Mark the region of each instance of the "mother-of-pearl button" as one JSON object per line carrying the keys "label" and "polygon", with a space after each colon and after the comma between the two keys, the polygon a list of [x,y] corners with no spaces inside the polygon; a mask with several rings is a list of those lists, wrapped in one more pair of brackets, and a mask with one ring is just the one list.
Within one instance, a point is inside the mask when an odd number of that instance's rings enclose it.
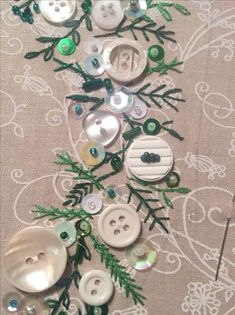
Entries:
{"label": "mother-of-pearl button", "polygon": [[22,230],[14,235],[7,247],[3,259],[3,267],[9,282],[17,288],[23,291],[32,293],[35,292],[39,292],[47,289],[54,285],[59,280],[65,269],[67,261],[67,252],[62,240],[57,236],[55,232],[45,228],[39,227],[30,227]]}
{"label": "mother-of-pearl button", "polygon": [[113,283],[110,277],[107,273],[100,270],[91,270],[82,276],[82,277],[79,284],[79,292],[83,301],[88,304],[94,306],[99,306],[104,304],[109,301],[112,295],[113,291]]}
{"label": "mother-of-pearl button", "polygon": [[136,79],[142,74],[146,67],[147,63],[147,53],[143,48],[138,42],[127,39],[121,38],[123,39],[117,39],[110,42],[105,48],[103,54],[103,59],[104,65],[108,74],[114,79],[120,82],[124,83],[129,82]]}
{"label": "mother-of-pearl button", "polygon": [[122,21],[124,17],[124,13],[121,7],[120,2],[119,0],[95,0],[94,2],[93,0],[92,13],[92,17],[96,25],[102,29],[109,30],[115,29],[121,22]]}
{"label": "mother-of-pearl button", "polygon": [[75,15],[77,7],[76,6],[76,0],[41,0],[39,1],[40,11],[42,15],[47,21],[52,23],[53,24],[62,24],[73,17]]}
{"label": "mother-of-pearl button", "polygon": [[[159,137],[151,136],[142,136],[144,137],[137,138],[132,144],[128,150],[127,157],[127,164],[131,172],[138,178],[147,181],[156,181],[161,179],[165,177],[171,169],[173,165],[174,160],[173,153],[169,145],[166,141]],[[160,155],[160,162],[152,163],[146,163],[142,162],[141,157],[145,152],[148,152]]]}
{"label": "mother-of-pearl button", "polygon": [[141,227],[141,223],[139,217],[136,212],[131,206],[122,204],[117,204],[107,208],[100,216],[98,222],[98,230],[100,235],[104,242],[105,242],[111,246],[119,248],[125,247],[130,245],[136,240],[140,233]]}

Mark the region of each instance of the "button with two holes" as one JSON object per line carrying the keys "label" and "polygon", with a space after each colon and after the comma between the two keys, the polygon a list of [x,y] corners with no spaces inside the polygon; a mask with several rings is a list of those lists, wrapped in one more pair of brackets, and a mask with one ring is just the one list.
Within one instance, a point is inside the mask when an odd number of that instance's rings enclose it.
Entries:
{"label": "button with two holes", "polygon": [[117,204],[109,207],[100,215],[98,222],[98,230],[100,235],[104,242],[113,247],[122,248],[130,245],[136,240],[140,233],[141,227],[141,223],[139,217],[135,211],[131,206],[122,204]]}
{"label": "button with two holes", "polygon": [[112,295],[113,291],[113,283],[111,278],[109,274],[100,270],[91,270],[82,276],[82,277],[79,284],[79,292],[83,301],[88,304],[94,306],[99,306],[104,304],[108,302],[110,299]]}

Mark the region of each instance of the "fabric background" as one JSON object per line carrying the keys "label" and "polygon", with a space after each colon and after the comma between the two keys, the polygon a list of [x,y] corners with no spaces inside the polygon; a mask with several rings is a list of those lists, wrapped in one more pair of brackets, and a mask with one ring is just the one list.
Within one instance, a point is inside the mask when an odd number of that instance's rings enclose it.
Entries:
{"label": "fabric background", "polygon": [[[165,24],[168,29],[176,32],[177,45],[165,43],[166,61],[176,56],[184,62],[182,74],[172,73],[159,77],[156,73],[147,79],[154,87],[164,82],[170,87],[181,87],[187,103],[178,103],[179,113],[165,106],[161,110],[153,105],[148,115],[162,120],[166,118],[174,120],[173,127],[186,138],[182,143],[166,133],[160,134],[172,147],[175,157],[175,168],[181,175],[181,184],[192,189],[191,194],[172,196],[175,210],[165,209],[165,215],[170,214],[169,236],[157,227],[149,233],[147,224],[143,224],[142,235],[152,241],[158,253],[157,265],[150,271],[143,273],[127,268],[143,288],[147,301],[143,307],[133,305],[132,299],[126,299],[122,289],[116,287],[115,294],[110,306],[110,315],[235,315],[235,220],[231,220],[219,281],[214,282],[215,272],[227,217],[231,209],[235,178],[235,120],[234,93],[235,9],[233,0],[187,0],[178,2],[186,5],[192,16],[184,17],[172,9],[173,21],[166,23],[153,9],[149,15],[155,18],[159,26]],[[34,25],[24,24],[12,15],[9,3],[14,1],[1,0],[1,192],[1,255],[13,234],[25,227],[37,224],[52,227],[53,223],[44,220],[37,222],[33,221],[31,211],[35,204],[47,206],[53,205],[61,207],[67,190],[72,186],[72,178],[52,162],[56,159],[56,153],[66,150],[79,160],[78,149],[86,137],[79,121],[71,120],[67,113],[68,103],[64,96],[80,91],[81,78],[70,72],[53,73],[56,64],[52,61],[45,64],[41,57],[31,60],[23,59],[26,52],[42,49],[42,45],[34,39],[39,36],[63,34],[63,29],[54,27],[45,22],[41,16],[37,16]],[[125,188],[126,168],[117,176],[106,183],[116,183],[121,189],[124,203],[127,192]],[[81,43],[74,55],[62,59],[83,61],[82,43],[89,33],[81,27]],[[105,270],[98,257],[94,252],[92,261],[81,268],[82,273],[94,267]],[[7,283],[3,269],[1,275],[1,295],[15,289]],[[75,306],[82,305],[78,293],[74,289],[72,296],[71,314],[76,314]],[[127,264],[124,251],[114,251],[125,266]],[[141,33],[138,40],[146,49],[151,44],[144,41]],[[112,149],[114,151],[122,146],[120,138]],[[127,127],[123,122],[122,128],[126,131]],[[6,311],[1,308],[1,314],[5,315]],[[93,223],[95,231],[97,218]],[[151,43],[157,42],[152,36]],[[95,28],[95,33],[102,32]],[[139,81],[138,87],[144,83]]]}

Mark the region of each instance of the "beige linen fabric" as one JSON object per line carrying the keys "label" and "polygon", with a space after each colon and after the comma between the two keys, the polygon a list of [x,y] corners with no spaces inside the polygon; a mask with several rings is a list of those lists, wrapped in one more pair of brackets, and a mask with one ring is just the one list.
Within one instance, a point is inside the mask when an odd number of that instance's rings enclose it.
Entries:
{"label": "beige linen fabric", "polygon": [[[177,2],[185,4],[192,14],[186,17],[170,8],[174,21],[167,23],[153,9],[150,14],[157,22],[159,26],[164,23],[167,29],[176,31],[177,45],[165,42],[166,58],[167,62],[176,56],[183,61],[182,74],[171,72],[165,76],[153,75],[144,81],[151,82],[153,87],[165,83],[169,87],[178,87],[183,89],[182,96],[188,101],[176,104],[179,109],[178,113],[164,105],[162,109],[153,106],[147,116],[157,118],[161,121],[168,119],[174,120],[173,127],[186,138],[181,142],[165,133],[160,134],[172,147],[175,157],[175,168],[181,175],[181,185],[193,189],[189,195],[172,195],[175,210],[165,209],[164,214],[170,216],[169,236],[157,227],[150,232],[147,224],[143,224],[142,235],[152,241],[158,253],[158,259],[154,269],[143,273],[127,268],[142,287],[147,300],[144,306],[134,306],[131,298],[127,299],[123,291],[116,285],[114,296],[110,304],[110,315],[235,315],[235,210],[230,226],[219,281],[214,282],[215,272],[227,217],[231,208],[235,177],[235,152],[234,57],[235,9],[233,0],[182,0]],[[68,103],[64,96],[78,92],[82,78],[70,72],[54,73],[56,65],[53,61],[45,63],[41,57],[31,60],[24,59],[25,53],[41,49],[42,45],[34,39],[39,36],[63,34],[63,29],[54,27],[44,21],[41,16],[36,16],[34,25],[22,23],[12,15],[10,5],[13,1],[1,0],[1,214],[1,255],[13,234],[23,228],[37,224],[52,227],[53,223],[43,220],[39,222],[33,221],[30,211],[35,204],[62,206],[66,190],[72,186],[72,177],[54,164],[56,153],[66,150],[78,159],[78,147],[87,139],[79,121],[72,120],[67,115]],[[56,55],[66,61],[83,61],[82,46],[89,33],[81,27],[81,42],[75,54],[68,58]],[[121,187],[124,202],[127,192],[125,188],[126,176],[126,168],[119,175],[108,180],[106,184],[113,183]],[[92,268],[105,269],[96,253],[92,251],[92,261],[80,267],[82,273]],[[1,296],[15,289],[8,283],[1,269]],[[82,306],[77,290],[71,292],[72,302],[71,314],[76,314],[74,306]],[[158,41],[152,37],[150,43],[144,41],[142,35],[138,34],[139,41],[144,48]],[[124,265],[127,265],[124,251],[114,251]],[[120,138],[110,150],[114,151],[122,146]],[[6,311],[1,306],[1,314],[5,315]],[[123,122],[122,129],[127,130],[127,126]],[[95,232],[97,219],[93,219]],[[95,28],[94,34],[102,31]],[[144,83],[139,81],[138,87]],[[144,215],[140,212],[141,220]],[[131,34],[124,35],[131,38]]]}

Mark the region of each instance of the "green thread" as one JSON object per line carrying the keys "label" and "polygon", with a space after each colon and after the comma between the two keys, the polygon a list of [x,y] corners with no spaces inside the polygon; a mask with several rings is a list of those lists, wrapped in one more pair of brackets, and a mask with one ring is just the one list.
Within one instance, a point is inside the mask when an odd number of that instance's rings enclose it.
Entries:
{"label": "green thread", "polygon": [[88,182],[82,182],[84,183],[79,183],[74,186],[69,192],[69,195],[66,195],[67,200],[63,203],[63,206],[67,206],[72,205],[70,206],[74,207],[81,203],[82,200],[87,194],[92,193],[93,189],[93,187],[92,183]]}
{"label": "green thread", "polygon": [[136,285],[135,283],[135,279],[132,278],[129,273],[126,272],[124,266],[120,265],[120,261],[111,253],[109,248],[98,240],[98,237],[96,237],[92,234],[90,234],[90,238],[93,244],[94,248],[99,254],[101,258],[101,262],[105,264],[105,267],[111,271],[111,275],[114,279],[115,281],[119,283],[120,287],[124,288],[126,293],[126,297],[132,296],[133,300],[135,304],[140,303],[138,304],[144,305],[144,303],[145,297],[141,294],[138,291],[143,289],[141,287]]}
{"label": "green thread", "polygon": [[[29,0],[25,2],[18,6],[19,5],[13,5],[12,7],[12,11],[14,15],[19,16],[22,21],[24,22],[28,22],[29,24],[33,24],[34,20],[33,19],[33,14],[31,8],[30,8],[33,3],[33,11],[38,14],[39,12],[40,14],[40,9],[38,3],[34,0]],[[22,12],[21,9],[24,9]]]}
{"label": "green thread", "polygon": [[145,70],[145,71],[147,75],[151,75],[152,73],[157,72],[161,74],[159,75],[168,74],[169,69],[170,70],[173,71],[180,73],[183,73],[178,69],[176,67],[183,64],[183,62],[179,61],[177,61],[177,58],[175,58],[169,63],[168,64],[163,61],[165,60],[162,60],[158,61],[156,66],[152,67],[148,66],[147,67]]}
{"label": "green thread", "polygon": [[91,103],[95,104],[90,108],[90,111],[96,110],[97,109],[103,105],[105,101],[105,98],[93,97],[92,97],[85,95],[69,95],[71,96],[66,96],[67,99],[70,99],[77,102],[84,103]]}

